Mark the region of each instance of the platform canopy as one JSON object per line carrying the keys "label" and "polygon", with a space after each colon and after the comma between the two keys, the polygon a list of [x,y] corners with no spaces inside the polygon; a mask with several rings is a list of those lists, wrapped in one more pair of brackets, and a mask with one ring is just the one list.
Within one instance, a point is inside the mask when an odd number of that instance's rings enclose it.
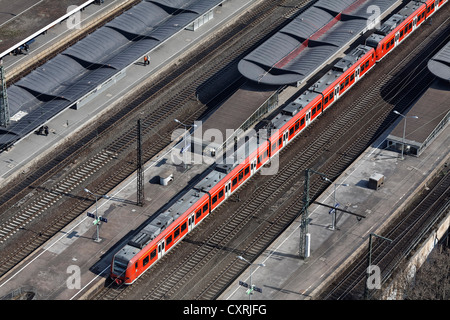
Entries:
{"label": "platform canopy", "polygon": [[435,75],[441,79],[446,81],[450,81],[450,41],[434,56],[429,60],[428,65],[429,70]]}

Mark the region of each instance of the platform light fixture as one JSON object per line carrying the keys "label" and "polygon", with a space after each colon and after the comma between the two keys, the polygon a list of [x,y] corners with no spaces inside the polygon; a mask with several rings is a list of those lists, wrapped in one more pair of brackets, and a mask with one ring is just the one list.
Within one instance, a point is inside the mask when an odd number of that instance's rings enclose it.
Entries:
{"label": "platform light fixture", "polygon": [[251,295],[254,290],[257,289],[261,292],[261,289],[258,288],[253,286],[252,279],[252,275],[253,271],[252,270],[252,266],[265,267],[265,264],[261,263],[260,264],[256,264],[252,263],[243,257],[241,256],[237,256],[237,258],[241,260],[246,262],[250,267],[250,275],[249,282],[250,282],[248,291],[247,292],[248,296],[249,294],[249,300],[251,300]]}
{"label": "platform light fixture", "polygon": [[343,186],[345,187],[350,185],[348,184],[339,184],[335,183],[326,177],[322,175],[322,179],[330,183],[330,184],[334,184],[334,196],[333,205],[334,209],[331,209],[330,213],[332,214],[332,223],[330,227],[330,230],[336,230],[336,208],[337,208],[339,204],[337,203],[336,196],[336,190],[337,186]]}
{"label": "platform light fixture", "polygon": [[[96,220],[94,220],[94,224],[96,225],[96,237],[95,241],[98,242],[102,241],[101,240],[99,237],[99,223],[100,221],[107,222],[107,221],[105,218],[101,217],[98,216],[98,208],[97,201],[98,203],[98,198],[101,198],[110,199],[110,197],[106,195],[99,195],[95,193],[92,192],[86,188],[84,188],[84,190],[85,192],[94,196],[96,200],[96,204],[95,215],[92,217]],[[89,214],[88,212],[88,216],[90,216]]]}

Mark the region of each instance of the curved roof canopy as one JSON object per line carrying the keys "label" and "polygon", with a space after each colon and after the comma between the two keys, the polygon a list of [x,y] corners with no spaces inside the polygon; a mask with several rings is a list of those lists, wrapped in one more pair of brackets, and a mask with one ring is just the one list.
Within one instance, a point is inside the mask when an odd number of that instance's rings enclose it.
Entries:
{"label": "curved roof canopy", "polygon": [[438,77],[446,81],[450,81],[450,41],[433,57],[428,61],[428,67],[431,72]]}

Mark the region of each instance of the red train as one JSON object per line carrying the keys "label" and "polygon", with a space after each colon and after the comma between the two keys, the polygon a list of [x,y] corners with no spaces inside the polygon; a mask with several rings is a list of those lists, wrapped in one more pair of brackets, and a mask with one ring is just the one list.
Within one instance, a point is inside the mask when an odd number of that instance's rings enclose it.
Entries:
{"label": "red train", "polygon": [[305,128],[344,94],[372,68],[407,37],[448,0],[425,0],[421,2],[412,1],[397,13],[392,16],[373,34],[366,41],[366,45],[360,45],[342,59],[327,73],[297,99],[285,107],[271,122],[268,135],[257,134],[251,137],[248,142],[237,151],[238,157],[233,164],[218,164],[195,186],[181,195],[175,203],[147,224],[124,246],[114,256],[111,265],[111,277],[118,283],[131,284],[200,223],[203,219],[222,203],[264,165],[270,162],[273,157]]}

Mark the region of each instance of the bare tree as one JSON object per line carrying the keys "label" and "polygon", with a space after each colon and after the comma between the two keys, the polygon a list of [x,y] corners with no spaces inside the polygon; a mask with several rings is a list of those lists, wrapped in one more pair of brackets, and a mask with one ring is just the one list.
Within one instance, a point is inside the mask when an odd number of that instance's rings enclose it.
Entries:
{"label": "bare tree", "polygon": [[417,272],[415,278],[410,282],[405,285],[404,296],[407,300],[450,300],[450,249],[441,247],[440,249],[437,248],[433,250],[427,260]]}

